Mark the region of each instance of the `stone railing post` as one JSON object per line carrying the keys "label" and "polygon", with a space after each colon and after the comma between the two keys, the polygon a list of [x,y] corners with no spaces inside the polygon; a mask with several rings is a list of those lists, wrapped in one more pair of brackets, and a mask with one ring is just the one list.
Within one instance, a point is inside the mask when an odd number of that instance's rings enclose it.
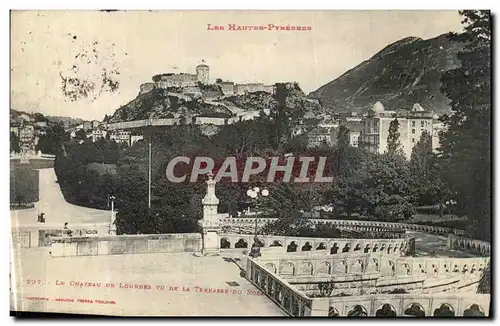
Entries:
{"label": "stone railing post", "polygon": [[[330,299],[328,298],[315,298],[311,300],[311,308],[309,313],[311,317],[316,316],[326,317],[328,316]],[[306,308],[306,316],[308,312]]]}

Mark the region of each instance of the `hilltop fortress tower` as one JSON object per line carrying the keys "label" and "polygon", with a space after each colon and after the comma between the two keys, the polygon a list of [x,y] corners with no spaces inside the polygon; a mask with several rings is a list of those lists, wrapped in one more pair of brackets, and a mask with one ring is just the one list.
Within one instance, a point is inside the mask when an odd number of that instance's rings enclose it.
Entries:
{"label": "hilltop fortress tower", "polygon": [[209,84],[209,66],[204,63],[206,61],[202,60],[202,63],[196,67],[196,71],[197,79],[198,81],[205,85]]}

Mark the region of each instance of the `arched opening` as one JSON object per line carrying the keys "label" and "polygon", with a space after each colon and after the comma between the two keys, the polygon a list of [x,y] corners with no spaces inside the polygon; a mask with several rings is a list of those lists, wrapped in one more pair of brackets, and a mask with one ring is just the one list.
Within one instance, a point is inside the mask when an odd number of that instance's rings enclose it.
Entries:
{"label": "arched opening", "polygon": [[303,263],[300,270],[300,274],[311,275],[313,274],[313,267],[311,263]]}
{"label": "arched opening", "polygon": [[377,252],[378,248],[378,245],[375,245],[373,248],[373,252]]}
{"label": "arched opening", "polygon": [[312,249],[312,245],[308,242],[307,241],[303,247],[302,247],[301,251],[310,251]]}
{"label": "arched opening", "polygon": [[295,266],[291,263],[288,262],[288,263],[283,264],[281,270],[281,274],[284,275],[294,275],[295,273]]}
{"label": "arched opening", "polygon": [[356,260],[353,264],[351,268],[351,273],[362,273],[363,271],[364,264],[363,263],[361,260]]}
{"label": "arched opening", "polygon": [[272,263],[268,263],[264,265],[264,269],[265,268],[270,271],[274,273],[276,273],[276,266]]}
{"label": "arched opening", "polygon": [[392,246],[390,244],[387,249],[387,252],[388,254],[391,253]]}
{"label": "arched opening", "polygon": [[235,244],[235,248],[248,248],[248,243],[243,239],[239,239]]}
{"label": "arched opening", "polygon": [[404,315],[406,316],[421,317],[425,317],[425,312],[423,308],[420,304],[414,303],[412,304],[404,310]]}
{"label": "arched opening", "polygon": [[221,249],[229,249],[230,247],[230,243],[227,238],[222,238],[220,244]]}
{"label": "arched opening", "polygon": [[271,243],[270,247],[282,247],[282,245],[280,241],[278,240],[274,240],[272,244]]}
{"label": "arched opening", "polygon": [[442,304],[439,308],[435,309],[434,312],[433,316],[446,317],[454,317],[455,315],[453,308],[450,305],[446,304]]}
{"label": "arched opening", "polygon": [[317,271],[318,274],[331,274],[331,266],[329,262],[322,262],[319,266],[319,267]]}
{"label": "arched opening", "polygon": [[357,244],[354,249],[354,251],[360,251],[361,249],[361,248],[360,244]]}
{"label": "arched opening", "polygon": [[294,242],[296,241],[292,241],[287,247],[287,252],[295,252],[297,251],[297,247],[298,247],[296,243]]}
{"label": "arched opening", "polygon": [[349,244],[346,244],[342,250],[342,254],[343,253],[349,252],[350,248]]}
{"label": "arched opening", "polygon": [[355,305],[348,313],[347,316],[350,317],[364,317],[368,315],[366,310],[363,306],[359,305]]}
{"label": "arched opening", "polygon": [[255,241],[258,247],[265,247],[265,244],[262,240],[258,239]]}
{"label": "arched opening", "polygon": [[318,247],[317,246],[316,250],[326,250],[326,247],[324,243],[320,243]]}
{"label": "arched opening", "polygon": [[330,254],[337,254],[338,252],[339,247],[338,247],[337,243],[334,243],[334,244],[330,251]]}
{"label": "arched opening", "polygon": [[381,308],[376,311],[376,317],[396,317],[396,312],[394,308],[389,304],[384,304]]}
{"label": "arched opening", "polygon": [[485,316],[484,312],[479,305],[475,304],[472,304],[469,308],[465,310],[463,316],[470,317],[478,317]]}
{"label": "arched opening", "polygon": [[339,261],[335,268],[335,272],[341,274],[346,274],[348,271],[348,267],[347,262],[343,261]]}
{"label": "arched opening", "polygon": [[371,248],[370,244],[367,244],[364,250],[364,253],[369,253]]}
{"label": "arched opening", "polygon": [[329,307],[328,317],[339,317],[339,311],[332,307]]}

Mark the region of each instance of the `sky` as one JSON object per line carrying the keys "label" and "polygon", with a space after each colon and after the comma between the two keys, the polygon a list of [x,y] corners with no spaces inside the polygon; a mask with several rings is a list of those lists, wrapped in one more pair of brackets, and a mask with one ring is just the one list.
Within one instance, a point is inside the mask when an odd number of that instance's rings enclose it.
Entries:
{"label": "sky", "polygon": [[[266,84],[288,81],[297,81],[306,94],[333,80],[393,42],[409,36],[429,39],[450,31],[462,32],[461,20],[457,11],[133,11],[108,12],[86,11],[12,11],[11,16],[11,109],[53,115],[102,120],[105,114],[113,114],[116,109],[137,97],[141,83],[151,82],[152,75],[168,72],[195,73],[195,67],[203,61],[210,66],[210,78],[213,83],[216,78],[242,83],[249,82],[262,82]],[[62,91],[62,78],[76,78],[95,82],[96,89],[85,96],[74,100]],[[228,31],[228,24],[254,25],[310,26],[311,30],[299,31],[284,30],[248,31]],[[118,89],[112,93],[106,86],[99,92],[104,72],[120,83]],[[207,24],[224,26],[226,30],[208,30]]]}

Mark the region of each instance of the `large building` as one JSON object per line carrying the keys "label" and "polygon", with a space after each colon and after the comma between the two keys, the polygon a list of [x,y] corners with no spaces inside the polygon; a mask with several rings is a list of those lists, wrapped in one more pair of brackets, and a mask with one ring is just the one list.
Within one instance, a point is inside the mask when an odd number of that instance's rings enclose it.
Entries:
{"label": "large building", "polygon": [[[196,86],[200,83],[205,84],[209,84],[209,66],[203,63],[196,67],[196,74],[184,73],[166,73],[158,75],[153,76],[154,87],[162,89],[171,88],[181,88],[185,87]],[[146,84],[141,85],[141,89],[140,93],[145,93],[151,90],[151,85]]]}
{"label": "large building", "polygon": [[203,59],[201,64],[196,67],[196,70],[197,80],[201,83],[205,85],[209,84],[209,66],[205,64]]}
{"label": "large building", "polygon": [[308,133],[307,134],[307,147],[319,147],[324,145],[329,146],[333,145],[336,139],[336,133],[338,129],[334,128],[320,127],[319,126]]}
{"label": "large building", "polygon": [[410,158],[411,154],[413,148],[419,140],[424,131],[429,133],[429,135],[433,135],[433,120],[434,114],[423,109],[418,103],[414,105],[412,109],[408,111],[387,111],[380,102],[376,102],[363,121],[363,125],[361,133],[359,137],[359,146],[375,153],[383,153],[387,151],[387,141],[389,133],[389,128],[390,124],[393,120],[397,119],[399,123],[399,140],[401,144],[401,148],[407,158]]}
{"label": "large building", "polygon": [[19,138],[21,143],[26,144],[32,143],[34,139],[34,127],[31,125],[26,125],[19,129]]}

